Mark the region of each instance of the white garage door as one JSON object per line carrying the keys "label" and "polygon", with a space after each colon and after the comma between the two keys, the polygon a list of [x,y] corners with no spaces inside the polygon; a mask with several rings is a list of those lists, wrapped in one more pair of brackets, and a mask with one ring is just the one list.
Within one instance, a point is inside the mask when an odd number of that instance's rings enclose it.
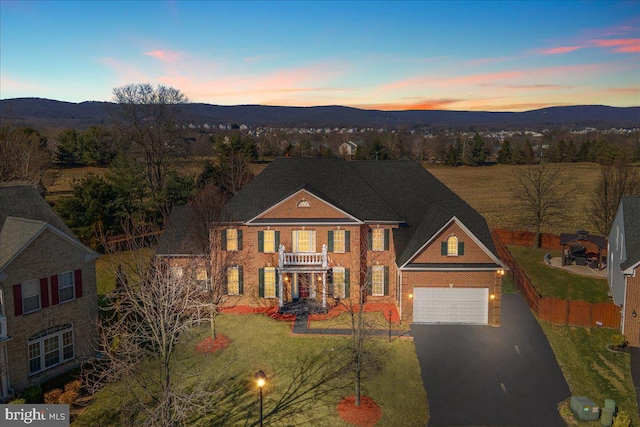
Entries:
{"label": "white garage door", "polygon": [[414,288],[413,319],[414,323],[443,324],[477,324],[486,325],[488,321],[488,288],[419,288]]}

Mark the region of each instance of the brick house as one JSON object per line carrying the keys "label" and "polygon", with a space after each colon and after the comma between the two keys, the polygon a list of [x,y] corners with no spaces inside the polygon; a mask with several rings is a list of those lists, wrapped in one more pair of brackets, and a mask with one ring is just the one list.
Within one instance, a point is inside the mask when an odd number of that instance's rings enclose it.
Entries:
{"label": "brick house", "polygon": [[77,365],[79,361],[93,355],[96,336],[95,322],[98,312],[95,266],[96,253],[80,243],[35,189],[30,186],[0,186],[0,398],[7,398],[11,393],[45,381]]}
{"label": "brick house", "polygon": [[640,233],[640,196],[624,196],[620,203],[608,237],[608,251],[609,255],[607,277],[614,303],[622,308],[621,331],[625,336],[631,346],[640,347]]}
{"label": "brick house", "polygon": [[404,322],[499,325],[502,276],[506,268],[499,259],[488,227],[483,217],[415,161],[349,161],[339,158],[281,158],[275,160],[230,200],[224,207],[225,222],[212,223],[211,238],[227,256],[224,289],[225,305],[277,306],[284,308],[292,302],[311,299],[327,309],[341,299],[359,300],[361,290],[366,290],[365,301],[394,303]]}

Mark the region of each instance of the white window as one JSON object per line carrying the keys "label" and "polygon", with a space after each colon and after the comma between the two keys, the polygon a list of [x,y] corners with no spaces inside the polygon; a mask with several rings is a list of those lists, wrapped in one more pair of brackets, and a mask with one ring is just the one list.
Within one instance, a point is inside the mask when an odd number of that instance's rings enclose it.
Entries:
{"label": "white window", "polygon": [[293,252],[315,252],[316,244],[316,236],[314,230],[292,230],[292,242]]}
{"label": "white window", "polygon": [[184,273],[182,267],[178,266],[172,266],[170,269],[170,275],[171,279],[176,280],[178,280],[182,278]]}
{"label": "white window", "polygon": [[333,292],[334,298],[345,298],[345,267],[333,267],[333,282],[334,290]]}
{"label": "white window", "polygon": [[345,241],[345,230],[335,230],[333,233],[333,251],[336,253],[344,253],[346,248]]}
{"label": "white window", "polygon": [[238,251],[238,230],[236,229],[226,229],[226,250],[229,251]]}
{"label": "white window", "polygon": [[263,232],[264,240],[264,244],[263,248],[265,253],[274,253],[276,252],[275,241],[275,230],[266,230]]}
{"label": "white window", "polygon": [[34,280],[29,280],[22,283],[22,295],[23,313],[25,314],[33,312],[40,310],[41,306],[40,293],[40,287],[37,279],[32,279]]}
{"label": "white window", "polygon": [[227,293],[230,295],[239,295],[240,291],[239,280],[239,270],[237,266],[235,267],[229,267],[227,270]]}
{"label": "white window", "polygon": [[372,275],[371,279],[372,283],[372,296],[384,296],[384,266],[373,266],[372,271]]}
{"label": "white window", "polygon": [[276,274],[275,267],[264,267],[264,296],[267,298],[276,298]]}
{"label": "white window", "polygon": [[66,324],[47,329],[29,338],[28,345],[29,374],[34,374],[65,362],[74,358],[75,353],[74,348],[74,341],[72,325]]}
{"label": "white window", "polygon": [[198,285],[204,288],[207,288],[207,281],[208,277],[207,273],[206,268],[201,267],[197,267],[195,271],[195,278]]}
{"label": "white window", "polygon": [[450,256],[457,256],[458,254],[458,239],[456,236],[452,235],[447,240],[447,255]]}
{"label": "white window", "polygon": [[74,276],[73,271],[69,271],[58,275],[59,301],[61,303],[75,299],[75,295],[74,291],[75,289],[74,282]]}
{"label": "white window", "polygon": [[384,251],[384,246],[385,229],[379,228],[377,228],[372,230],[372,250],[375,251]]}

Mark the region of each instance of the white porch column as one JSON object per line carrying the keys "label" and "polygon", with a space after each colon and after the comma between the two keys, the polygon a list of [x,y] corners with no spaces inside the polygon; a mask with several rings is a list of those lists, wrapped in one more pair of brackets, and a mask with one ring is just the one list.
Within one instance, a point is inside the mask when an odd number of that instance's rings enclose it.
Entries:
{"label": "white porch column", "polygon": [[278,276],[279,296],[279,307],[283,307],[284,303],[283,290],[283,276],[282,272],[279,268],[278,271]]}
{"label": "white porch column", "polygon": [[327,308],[327,291],[326,276],[326,272],[325,270],[322,274],[322,298],[322,304],[323,308]]}

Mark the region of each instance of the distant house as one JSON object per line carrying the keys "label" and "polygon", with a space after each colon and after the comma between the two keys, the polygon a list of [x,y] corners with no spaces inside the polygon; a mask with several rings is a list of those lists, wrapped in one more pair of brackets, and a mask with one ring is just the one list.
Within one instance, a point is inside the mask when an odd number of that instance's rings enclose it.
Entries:
{"label": "distant house", "polygon": [[344,157],[350,160],[354,159],[356,155],[358,146],[357,144],[351,141],[346,141],[348,142],[342,143],[339,147],[338,152],[339,156]]}
{"label": "distant house", "polygon": [[5,398],[15,391],[43,382],[75,366],[81,361],[93,355],[97,334],[95,327],[98,311],[96,284],[95,260],[99,255],[74,238],[72,233],[35,189],[30,186],[0,187],[0,397]]}
{"label": "distant house", "polygon": [[621,330],[630,345],[636,347],[640,347],[640,196],[624,196],[620,203],[609,234],[608,282],[614,303],[622,307],[622,313]]}
{"label": "distant house", "polygon": [[[376,302],[394,304],[404,322],[499,325],[502,276],[505,268],[497,255],[490,231],[483,217],[415,161],[346,161],[341,158],[280,158],[275,160],[230,200],[224,208],[224,221],[211,223],[210,233],[212,245],[225,254],[224,304],[286,308],[289,304],[304,300],[328,309],[341,300]],[[166,238],[176,242],[162,248],[164,256],[174,257],[175,267],[189,267],[189,246],[179,242],[178,236],[188,237],[190,232],[177,230],[180,225],[189,227],[189,212],[181,208],[171,216],[175,224]]]}

